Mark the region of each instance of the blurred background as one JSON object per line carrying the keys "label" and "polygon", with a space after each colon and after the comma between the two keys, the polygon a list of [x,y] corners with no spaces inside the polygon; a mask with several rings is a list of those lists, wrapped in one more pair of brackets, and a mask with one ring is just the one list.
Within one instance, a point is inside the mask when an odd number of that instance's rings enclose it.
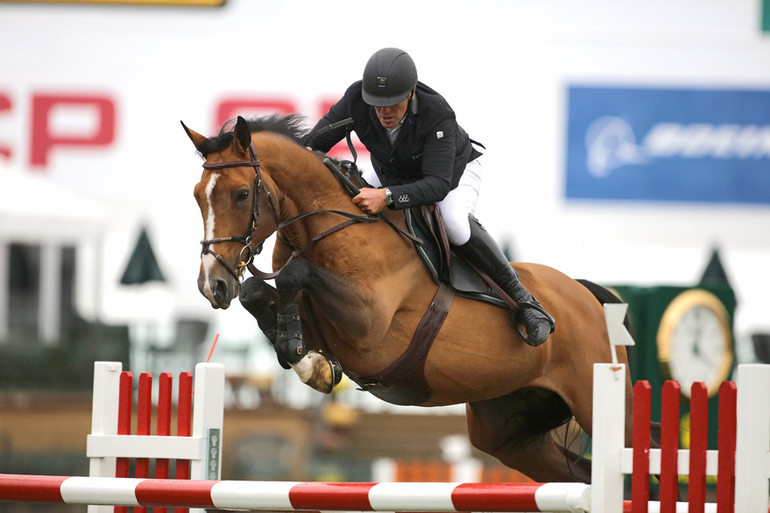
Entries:
{"label": "blurred background", "polygon": [[[538,262],[619,290],[640,322],[636,350],[649,357],[632,370],[635,379],[667,378],[656,349],[660,319],[679,293],[703,287],[719,299],[729,317],[729,364],[769,360],[770,316],[770,0],[654,0],[639,2],[546,0],[402,1],[379,2],[286,0],[141,1],[0,2],[0,472],[86,474],[85,436],[89,428],[93,360],[116,360],[134,372],[186,371],[205,358],[217,333],[220,339],[212,360],[226,364],[229,387],[225,428],[224,477],[242,479],[372,479],[374,461],[381,457],[428,461],[467,457],[495,466],[455,438],[465,433],[462,406],[426,410],[384,405],[344,381],[332,397],[321,397],[280,367],[253,319],[237,304],[225,311],[214,311],[196,289],[202,222],[191,191],[201,175],[200,159],[178,122],[209,135],[231,116],[300,112],[311,127],[360,75],[369,56],[380,47],[398,46],[413,55],[421,80],[445,95],[470,137],[485,144],[485,183],[477,215],[515,260]],[[270,242],[256,266],[269,269]],[[358,148],[362,168],[370,164]]]}

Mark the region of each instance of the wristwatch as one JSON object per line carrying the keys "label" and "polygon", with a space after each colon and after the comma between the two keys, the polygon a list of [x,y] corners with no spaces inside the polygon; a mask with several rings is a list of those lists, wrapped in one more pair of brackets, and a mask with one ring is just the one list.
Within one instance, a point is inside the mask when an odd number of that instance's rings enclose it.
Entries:
{"label": "wristwatch", "polygon": [[385,188],[385,204],[389,206],[393,204],[393,199],[391,190],[389,188]]}

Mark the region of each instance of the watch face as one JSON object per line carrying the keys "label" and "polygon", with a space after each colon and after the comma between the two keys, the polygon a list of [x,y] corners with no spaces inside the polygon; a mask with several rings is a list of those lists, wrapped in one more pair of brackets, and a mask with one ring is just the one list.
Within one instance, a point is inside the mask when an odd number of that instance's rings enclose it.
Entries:
{"label": "watch face", "polygon": [[691,387],[694,382],[704,382],[710,396],[716,393],[721,383],[728,378],[732,363],[732,340],[727,312],[719,299],[711,293],[704,290],[691,290],[681,294],[674,299],[663,314],[658,333],[658,354],[665,377],[677,381],[680,386],[681,393],[687,397],[691,395]]}

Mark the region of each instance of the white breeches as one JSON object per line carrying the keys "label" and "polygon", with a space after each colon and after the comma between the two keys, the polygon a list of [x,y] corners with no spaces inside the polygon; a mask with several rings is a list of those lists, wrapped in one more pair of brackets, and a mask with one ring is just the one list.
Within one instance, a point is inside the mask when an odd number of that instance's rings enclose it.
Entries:
{"label": "white breeches", "polygon": [[[469,215],[474,213],[479,196],[481,187],[482,172],[481,157],[468,163],[461,177],[457,187],[451,190],[444,199],[436,204],[443,220],[449,241],[454,245],[462,245],[470,239],[470,230]],[[363,178],[373,187],[380,187],[381,183],[373,169],[367,168],[362,170]]]}
{"label": "white breeches", "polygon": [[469,218],[475,211],[481,188],[482,168],[479,158],[468,163],[459,181],[458,186],[450,191],[444,199],[436,204],[443,220],[449,241],[453,245],[462,245],[470,239],[471,232]]}

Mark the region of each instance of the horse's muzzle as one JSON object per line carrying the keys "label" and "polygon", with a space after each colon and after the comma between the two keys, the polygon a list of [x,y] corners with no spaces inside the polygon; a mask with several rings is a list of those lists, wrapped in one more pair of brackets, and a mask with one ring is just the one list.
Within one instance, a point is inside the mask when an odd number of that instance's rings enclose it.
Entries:
{"label": "horse's muzzle", "polygon": [[211,277],[207,280],[202,275],[198,280],[198,287],[201,294],[209,300],[213,308],[218,309],[227,309],[230,305],[232,299],[238,295],[239,283],[234,281],[215,277]]}

